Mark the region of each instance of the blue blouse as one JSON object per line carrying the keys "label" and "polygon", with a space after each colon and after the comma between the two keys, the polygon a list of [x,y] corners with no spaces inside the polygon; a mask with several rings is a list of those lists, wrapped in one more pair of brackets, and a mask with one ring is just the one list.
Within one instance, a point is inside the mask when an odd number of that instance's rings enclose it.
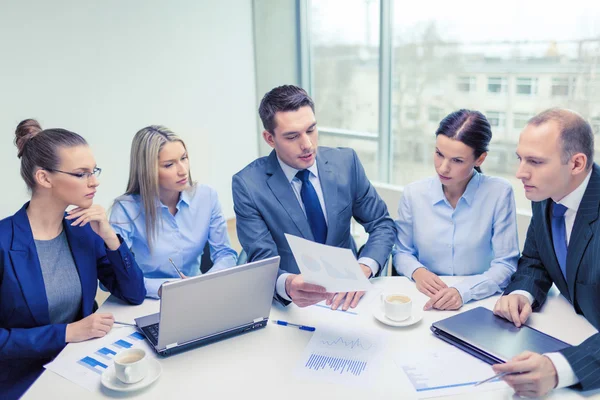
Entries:
{"label": "blue blouse", "polygon": [[438,275],[467,275],[464,280],[454,285],[461,295],[463,302],[485,298],[503,290],[516,270],[519,254],[514,194],[510,183],[504,179],[485,175],[475,172],[464,193],[453,209],[444,195],[442,185],[437,177],[414,182],[406,187],[399,205],[397,225],[397,238],[393,254],[393,265],[399,273],[410,278],[417,268],[424,267]]}
{"label": "blue blouse", "polygon": [[173,216],[169,211],[168,207],[157,201],[158,213],[156,237],[152,242],[152,253],[149,248],[146,232],[145,215],[140,195],[125,195],[117,198],[111,212],[110,221],[115,231],[121,235],[134,254],[136,261],[143,272],[148,297],[158,298],[158,289],[166,281],[180,278],[177,272],[169,261],[170,257],[184,275],[193,276],[200,274],[200,262],[206,242],[209,242],[211,258],[214,264],[209,272],[213,272],[235,266],[237,262],[237,252],[232,249],[228,235],[226,222],[215,190],[207,185],[197,184],[187,190],[182,192],[177,206],[177,213]]}

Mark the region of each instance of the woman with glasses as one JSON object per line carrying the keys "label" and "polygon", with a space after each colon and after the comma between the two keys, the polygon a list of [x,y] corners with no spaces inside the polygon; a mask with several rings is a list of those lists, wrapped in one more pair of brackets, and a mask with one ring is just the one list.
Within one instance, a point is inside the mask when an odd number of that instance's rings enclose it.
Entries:
{"label": "woman with glasses", "polygon": [[[415,280],[418,290],[430,297],[424,309],[456,310],[469,301],[485,298],[503,290],[516,270],[519,254],[514,194],[509,182],[501,178],[483,175],[480,167],[486,158],[492,134],[489,122],[481,112],[461,109],[448,115],[442,120],[436,133],[434,164],[437,176],[410,184],[405,189],[398,208],[397,237],[393,258],[393,265],[399,273]],[[449,288],[437,275],[464,275],[464,279]]]}
{"label": "woman with glasses", "polygon": [[[42,372],[42,367],[59,353],[66,344],[104,336],[111,330],[114,320],[111,314],[93,314],[94,301],[98,280],[116,296],[132,304],[141,304],[145,296],[142,274],[128,248],[112,228],[102,207],[93,203],[100,171],[96,166],[93,154],[84,138],[77,134],[63,129],[42,130],[37,121],[29,119],[17,125],[15,141],[21,161],[21,175],[31,192],[31,199],[14,215],[0,221],[0,396],[4,399],[18,398]],[[66,213],[68,205],[75,205],[74,209]]]}
{"label": "woman with glasses", "polygon": [[134,254],[143,272],[148,296],[155,298],[160,297],[160,287],[166,281],[200,274],[200,262],[207,241],[210,249],[210,257],[213,263],[212,272],[235,266],[237,261],[237,253],[231,247],[226,224],[216,192],[212,187],[192,182],[187,148],[181,138],[164,126],[153,125],[142,129],[134,135],[131,151],[129,180],[125,194],[116,199],[109,218],[113,227],[124,239]]}

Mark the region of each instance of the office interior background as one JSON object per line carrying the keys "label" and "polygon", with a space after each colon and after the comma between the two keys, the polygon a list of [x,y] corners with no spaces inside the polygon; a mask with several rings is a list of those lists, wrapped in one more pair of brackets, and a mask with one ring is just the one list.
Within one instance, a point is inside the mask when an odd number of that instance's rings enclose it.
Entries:
{"label": "office interior background", "polygon": [[548,107],[557,106],[578,110],[591,124],[596,135],[600,135],[600,10],[593,1],[574,0],[558,8],[542,0],[485,4],[473,0],[408,2],[400,0],[270,0],[80,1],[0,0],[0,167],[3,185],[0,200],[0,219],[12,214],[30,197],[21,178],[13,140],[16,124],[24,118],[37,118],[43,127],[62,127],[82,134],[90,143],[102,173],[96,201],[109,209],[113,199],[124,192],[128,180],[130,143],[136,131],[150,124],[164,124],[179,134],[188,146],[194,180],[217,188],[226,218],[234,218],[230,177],[258,156],[269,154],[270,148],[263,142],[257,108],[264,93],[281,84],[297,84],[307,89],[315,101],[321,145],[353,147],[358,153],[370,179],[376,183],[394,217],[402,185],[435,174],[432,161],[437,124],[446,114],[462,107],[481,110],[493,126],[493,138],[484,173],[506,177],[514,184],[522,246],[530,208],[519,181],[514,176],[517,166],[515,151],[519,133],[530,117]]}

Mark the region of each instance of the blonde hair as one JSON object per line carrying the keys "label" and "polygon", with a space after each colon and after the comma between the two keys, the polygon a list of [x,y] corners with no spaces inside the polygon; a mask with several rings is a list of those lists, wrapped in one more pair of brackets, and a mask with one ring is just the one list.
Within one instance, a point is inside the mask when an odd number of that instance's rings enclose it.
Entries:
{"label": "blonde hair", "polygon": [[[156,236],[158,215],[157,208],[157,202],[159,199],[159,189],[158,166],[159,152],[166,143],[173,142],[180,142],[187,153],[187,148],[183,140],[176,134],[165,126],[157,125],[151,125],[138,131],[134,137],[132,142],[130,158],[130,168],[129,179],[125,195],[139,195],[145,215],[146,233],[149,249],[152,250],[152,243]],[[188,171],[188,181],[192,183],[191,171]],[[115,202],[120,201],[117,198]]]}

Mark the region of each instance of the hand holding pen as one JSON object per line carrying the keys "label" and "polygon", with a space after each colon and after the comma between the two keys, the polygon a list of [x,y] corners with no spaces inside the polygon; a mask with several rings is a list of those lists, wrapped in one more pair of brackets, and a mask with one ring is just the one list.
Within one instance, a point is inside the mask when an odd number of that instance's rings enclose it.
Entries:
{"label": "hand holding pen", "polygon": [[[169,260],[171,264],[174,268],[181,279],[187,279],[187,276],[183,274],[175,264],[171,258],[169,258]],[[160,286],[158,290],[158,297],[161,297],[162,295],[162,285]],[[168,282],[167,280],[165,283]]]}
{"label": "hand holding pen", "polygon": [[178,274],[182,279],[186,279],[187,278],[178,268],[172,260],[170,257],[169,260],[172,265],[175,269]]}

